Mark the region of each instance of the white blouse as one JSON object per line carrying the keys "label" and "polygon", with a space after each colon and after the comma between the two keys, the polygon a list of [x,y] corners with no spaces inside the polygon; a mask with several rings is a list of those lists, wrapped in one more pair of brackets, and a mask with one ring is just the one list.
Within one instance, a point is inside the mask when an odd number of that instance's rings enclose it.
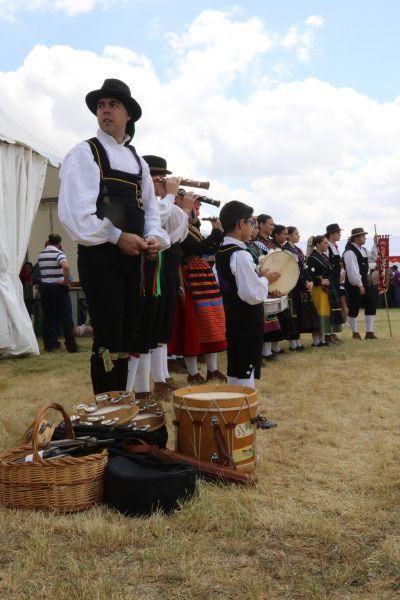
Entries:
{"label": "white blouse", "polygon": [[[113,225],[108,218],[100,219],[96,216],[96,204],[99,192],[100,176],[100,171],[93,157],[89,144],[85,141],[75,146],[65,157],[60,172],[61,185],[58,204],[58,210],[59,218],[72,240],[76,241],[85,246],[97,245],[108,242],[117,244],[122,231]],[[161,249],[165,249],[171,244],[166,231],[162,229],[153,184],[147,163],[140,157],[142,169],[142,201],[145,214],[144,238],[154,237],[161,245]],[[111,168],[134,174],[139,174],[139,167],[130,150],[123,144],[130,138],[126,135],[124,141],[121,145],[111,136],[99,129],[97,133],[97,137],[106,150],[110,163]]]}

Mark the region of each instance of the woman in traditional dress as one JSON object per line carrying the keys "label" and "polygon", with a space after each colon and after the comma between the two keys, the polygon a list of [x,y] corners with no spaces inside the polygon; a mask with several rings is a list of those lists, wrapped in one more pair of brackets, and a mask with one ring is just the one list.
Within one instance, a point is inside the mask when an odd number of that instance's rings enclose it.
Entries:
{"label": "woman in traditional dress", "polygon": [[246,245],[248,250],[252,256],[254,264],[258,265],[259,260],[265,253],[260,246],[256,241],[259,233],[259,229],[258,222],[256,218],[254,218],[253,223],[253,229],[250,241]]}
{"label": "woman in traditional dress", "polygon": [[262,214],[257,217],[258,227],[258,233],[255,242],[259,247],[262,251],[264,255],[268,253],[269,250],[274,248],[274,244],[270,237],[274,228],[274,224],[273,220],[271,216],[264,214]]}
{"label": "woman in traditional dress", "polygon": [[[278,317],[282,332],[282,338],[289,340],[289,348],[292,350],[304,350],[300,343],[297,347],[297,341],[300,337],[300,329],[298,315],[297,306],[294,302],[291,293],[288,296],[288,308],[278,314]],[[286,226],[278,224],[274,226],[271,237],[275,250],[285,250],[288,237],[288,230]],[[284,352],[284,350],[280,348],[278,344],[272,344],[272,351],[278,354]]]}
{"label": "woman in traditional dress", "polygon": [[313,333],[313,346],[325,346],[330,344],[325,340],[325,336],[342,330],[342,322],[341,309],[338,296],[334,284],[334,273],[333,268],[326,253],[328,248],[328,241],[325,235],[318,235],[313,238],[312,243],[314,249],[307,260],[307,266],[309,275],[313,282],[313,287],[311,291],[312,298],[319,317],[320,327],[318,333]]}
{"label": "woman in traditional dress", "polygon": [[293,226],[287,227],[288,239],[284,247],[285,250],[290,252],[297,262],[299,267],[299,278],[295,288],[289,293],[289,301],[292,305],[292,312],[297,314],[298,320],[298,333],[297,337],[289,338],[289,346],[292,351],[302,351],[305,347],[301,344],[300,337],[300,333],[311,333],[319,330],[319,320],[310,292],[313,286],[312,280],[310,281],[306,266],[304,254],[302,250],[297,244],[301,238],[298,229]]}
{"label": "woman in traditional dress", "polygon": [[[282,332],[280,323],[277,314],[270,314],[265,316],[264,333],[263,358],[267,361],[278,360],[278,355],[284,352],[279,346],[279,341],[284,339]],[[257,217],[259,231],[254,243],[256,244],[265,256],[270,251],[276,249],[276,245],[270,237],[274,229],[274,222],[271,216],[266,214],[262,214]]]}
{"label": "woman in traditional dress", "polygon": [[[181,265],[182,283],[180,290],[181,296],[176,309],[172,337],[168,347],[169,354],[183,355],[188,372],[188,384],[201,384],[214,381],[226,381],[226,377],[218,370],[217,361],[217,353],[226,350],[225,323],[225,317],[222,298],[219,287],[209,264],[203,257],[213,255],[218,249],[223,238],[223,232],[219,220],[212,221],[212,232],[207,238],[203,237],[198,227],[200,202],[196,201],[192,216],[189,220],[189,231],[188,235],[181,245],[182,255]],[[205,380],[199,372],[197,357],[204,354],[207,366],[207,375]]]}

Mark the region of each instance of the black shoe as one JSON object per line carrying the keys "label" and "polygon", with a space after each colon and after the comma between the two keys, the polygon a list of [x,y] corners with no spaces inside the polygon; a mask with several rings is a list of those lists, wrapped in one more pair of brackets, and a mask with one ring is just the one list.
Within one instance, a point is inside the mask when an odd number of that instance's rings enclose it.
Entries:
{"label": "black shoe", "polygon": [[276,361],[278,360],[278,356],[274,354],[270,354],[272,355],[263,355],[263,359],[266,361]]}
{"label": "black shoe", "polygon": [[278,351],[272,350],[272,353],[275,355],[279,355],[287,353],[284,351],[286,350],[281,349]]}
{"label": "black shoe", "polygon": [[306,350],[304,349],[306,349],[304,345],[300,345],[302,346],[297,346],[296,351],[301,352]]}
{"label": "black shoe", "polygon": [[52,346],[48,347],[44,347],[44,351],[47,352],[51,352],[57,350],[61,348],[61,344],[62,343],[58,342]]}
{"label": "black shoe", "polygon": [[256,418],[256,428],[259,429],[271,429],[277,427],[277,422],[268,420],[267,418],[261,415],[257,415]]}
{"label": "black shoe", "polygon": [[70,344],[65,344],[65,345],[67,352],[72,353],[74,353],[79,352],[79,348],[77,344],[73,344],[74,343]]}

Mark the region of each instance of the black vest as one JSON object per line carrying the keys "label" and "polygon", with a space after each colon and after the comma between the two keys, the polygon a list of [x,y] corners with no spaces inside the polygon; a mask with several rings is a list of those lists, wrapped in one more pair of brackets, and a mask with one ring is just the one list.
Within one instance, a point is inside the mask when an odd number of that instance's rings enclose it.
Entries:
{"label": "black vest", "polygon": [[235,332],[236,328],[242,327],[244,318],[248,330],[262,331],[262,327],[264,316],[264,308],[263,303],[251,305],[240,299],[235,278],[230,267],[230,259],[234,252],[243,251],[242,248],[234,244],[230,244],[220,247],[215,256],[216,267],[225,310],[227,325],[227,337]]}
{"label": "black vest", "polygon": [[[346,251],[350,250],[354,252],[356,256],[361,277],[363,286],[365,289],[368,285],[369,263],[368,257],[363,255],[357,247],[352,243],[348,242],[345,248]],[[351,285],[350,281],[349,281],[346,273],[346,285]]]}
{"label": "black vest", "polygon": [[88,140],[94,159],[100,170],[100,180],[99,193],[96,205],[96,215],[101,219],[107,217],[113,225],[124,232],[143,236],[145,215],[141,200],[142,167],[138,156],[133,146],[126,146],[131,151],[133,158],[139,164],[139,174],[133,174],[111,168],[110,162],[105,149],[97,138],[92,138]]}
{"label": "black vest", "polygon": [[330,263],[333,269],[335,286],[338,288],[340,285],[341,265],[341,261],[340,254],[334,254],[329,244],[328,249],[328,254]]}

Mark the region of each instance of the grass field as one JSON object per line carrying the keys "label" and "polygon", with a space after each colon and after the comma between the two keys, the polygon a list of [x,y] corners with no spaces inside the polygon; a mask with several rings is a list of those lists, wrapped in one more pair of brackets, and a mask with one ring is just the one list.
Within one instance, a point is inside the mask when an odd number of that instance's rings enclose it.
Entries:
{"label": "grass field", "polygon": [[[384,311],[379,312],[376,325],[379,341],[352,340],[347,327],[341,345],[282,356],[279,362],[264,368],[259,386],[261,412],[280,423],[275,430],[258,433],[260,460],[257,470],[259,481],[254,490],[200,483],[198,496],[171,516],[156,515],[146,520],[125,518],[101,506],[81,514],[61,516],[0,508],[0,598],[22,600],[34,598],[80,600],[233,599],[237,600],[282,599],[392,599],[400,597],[400,443],[399,388],[400,311],[391,310],[394,338],[389,338]],[[91,395],[88,371],[89,342],[85,339],[83,352],[73,355],[62,352],[36,357],[0,361],[0,447],[14,446],[40,405],[56,399],[68,408]],[[308,347],[311,336],[303,336]],[[184,376],[177,379],[184,386]]]}

